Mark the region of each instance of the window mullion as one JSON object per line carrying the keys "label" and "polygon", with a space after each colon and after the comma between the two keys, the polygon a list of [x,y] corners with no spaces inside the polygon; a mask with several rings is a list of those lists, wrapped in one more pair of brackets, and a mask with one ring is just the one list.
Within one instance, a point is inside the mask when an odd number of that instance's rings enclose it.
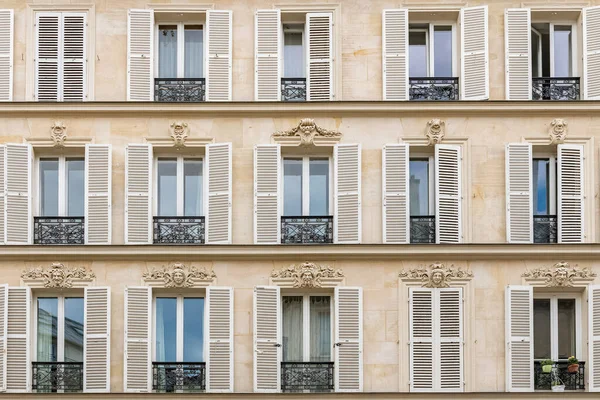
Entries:
{"label": "window mullion", "polygon": [[430,77],[435,77],[435,73],[434,50],[434,25],[429,23],[427,34],[426,33],[427,38],[426,39],[428,55],[428,72]]}
{"label": "window mullion", "polygon": [[57,329],[57,362],[64,362],[64,341],[65,337],[64,326],[64,297],[58,295]]}
{"label": "window mullion", "polygon": [[550,300],[551,329],[551,360],[558,360],[558,319],[557,300],[557,296],[552,296]]}
{"label": "window mullion", "polygon": [[554,63],[555,58],[554,47],[554,24],[550,22],[549,26],[549,30],[550,34],[549,35],[550,57],[550,77],[554,77],[555,72]]}

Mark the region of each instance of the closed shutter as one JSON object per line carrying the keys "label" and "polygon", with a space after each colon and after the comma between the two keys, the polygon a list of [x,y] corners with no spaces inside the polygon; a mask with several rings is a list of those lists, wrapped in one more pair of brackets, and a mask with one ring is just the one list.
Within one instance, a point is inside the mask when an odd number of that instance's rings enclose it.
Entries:
{"label": "closed shutter", "polygon": [[589,309],[588,314],[589,335],[588,356],[589,380],[589,391],[600,392],[600,285],[590,285],[588,288],[588,305]]}
{"label": "closed shutter", "polygon": [[6,186],[5,188],[6,176],[6,166],[5,162],[6,158],[6,145],[0,145],[0,244],[6,244],[5,235],[5,227],[6,229],[5,220],[6,215],[5,212],[6,197],[5,194]]}
{"label": "closed shutter", "polygon": [[506,224],[507,230],[507,239],[509,243],[533,243],[532,190],[532,146],[528,143],[511,143],[506,145],[505,156],[506,172],[506,194],[507,220]]}
{"label": "closed shutter", "polygon": [[584,100],[596,100],[600,99],[600,6],[583,8],[583,63],[584,85]]}
{"label": "closed shutter", "polygon": [[281,77],[280,54],[281,32],[281,28],[280,10],[269,9],[271,10],[257,10],[255,16],[255,100],[260,101],[279,101],[281,98],[281,91],[280,87]]}
{"label": "closed shutter", "polygon": [[31,291],[29,287],[8,287],[8,315],[7,321],[6,384],[7,392],[27,392],[31,390],[31,366],[30,343],[30,329],[29,331],[30,317]]}
{"label": "closed shutter", "polygon": [[361,392],[363,389],[363,345],[362,340],[363,336],[362,303],[362,288],[358,287],[335,287],[335,374],[335,379],[336,391],[341,392]]}
{"label": "closed shutter", "polygon": [[435,363],[437,371],[439,386],[438,391],[452,391],[459,392],[463,391],[464,380],[463,363],[463,307],[462,288],[442,288],[436,290],[436,305],[435,309],[440,313],[435,319],[439,325],[439,332],[435,336],[439,341],[437,352],[439,355],[439,362]]}
{"label": "closed shutter", "polygon": [[281,214],[279,198],[281,190],[280,186],[281,178],[281,157],[279,145],[257,145],[254,150],[254,244],[278,244],[280,240],[280,218]]}
{"label": "closed shutter", "polygon": [[85,165],[85,175],[86,179],[85,186],[86,190],[85,205],[85,228],[86,244],[111,244],[111,186],[112,168],[111,145],[102,145],[86,144]]}
{"label": "closed shutter", "polygon": [[147,144],[129,144],[126,150],[126,173],[125,226],[125,244],[148,244],[152,243],[151,221],[152,217],[151,198],[152,176],[152,146]]}
{"label": "closed shutter", "polygon": [[153,101],[153,35],[154,17],[153,10],[141,9],[130,9],[128,13],[127,52],[127,99],[130,101]]}
{"label": "closed shutter", "polygon": [[461,147],[452,145],[435,145],[435,179],[436,191],[435,196],[436,210],[436,243],[458,243],[462,242],[462,231],[461,210],[462,206],[461,163]]}
{"label": "closed shutter", "polygon": [[337,144],[334,148],[334,160],[335,186],[334,193],[335,197],[334,234],[335,243],[361,243],[361,148],[360,144]]}
{"label": "closed shutter", "polygon": [[410,243],[409,177],[409,144],[389,144],[383,147],[383,184],[383,243]]}
{"label": "closed shutter", "polygon": [[408,9],[383,10],[383,49],[383,100],[408,100],[408,82],[409,76],[408,63],[409,49],[408,38]]}
{"label": "closed shutter", "polygon": [[125,290],[125,334],[124,369],[124,386],[125,392],[150,392],[152,387],[151,368],[151,329],[152,325],[151,320],[152,291],[150,287],[127,287]]}
{"label": "closed shutter", "polygon": [[488,39],[488,6],[472,7],[462,8],[460,13],[461,21],[461,77],[460,75],[461,89],[460,91],[462,100],[485,100],[489,99],[489,68]]}
{"label": "closed shutter", "polygon": [[231,101],[232,61],[232,15],[231,11],[217,10],[209,10],[207,13],[207,42],[206,46],[207,50],[206,65],[205,71],[207,71],[206,80],[206,97],[207,101]]}
{"label": "closed shutter", "polygon": [[14,13],[12,9],[1,9],[0,12],[0,101],[12,101],[13,93],[13,64],[14,60],[13,51],[14,29]]}
{"label": "closed shutter", "polygon": [[332,65],[333,59],[332,34],[332,13],[307,13],[306,17],[307,57],[307,100],[311,101],[328,101],[333,100],[333,69]]}
{"label": "closed shutter", "polygon": [[433,391],[434,387],[434,363],[435,363],[433,306],[434,300],[432,289],[422,288],[409,288],[409,314],[410,378],[410,392],[420,392]]}
{"label": "closed shutter", "polygon": [[533,391],[534,382],[533,377],[533,286],[508,286],[506,290],[506,339],[507,343],[506,360],[506,377],[507,381],[506,385],[507,391],[515,392],[520,391]]}
{"label": "closed shutter", "polygon": [[60,62],[61,50],[60,46],[61,28],[61,13],[36,13],[36,36],[35,43],[36,47],[35,64],[35,99],[39,101],[58,101],[60,98],[59,87],[60,89]]}
{"label": "closed shutter", "polygon": [[253,326],[254,338],[254,392],[278,392],[280,388],[282,350],[281,345],[281,327],[280,323],[281,307],[280,288],[275,286],[257,286],[254,290],[254,322]]}
{"label": "closed shutter", "polygon": [[84,346],[84,392],[110,392],[110,333],[111,327],[110,320],[111,312],[110,287],[85,287]]}
{"label": "closed shutter", "polygon": [[579,243],[584,242],[583,222],[584,220],[584,187],[583,152],[584,150],[582,145],[562,144],[558,146],[558,163],[557,167],[558,179],[558,239],[559,243]]}
{"label": "closed shutter", "polygon": [[233,289],[226,287],[207,287],[206,292],[207,303],[206,330],[208,333],[208,350],[206,356],[207,373],[206,382],[206,388],[207,392],[233,392]]}
{"label": "closed shutter", "polygon": [[61,100],[66,101],[82,101],[87,99],[86,70],[87,65],[86,44],[86,13],[62,13],[62,50],[61,54],[62,84],[62,95]]}
{"label": "closed shutter", "polygon": [[532,96],[531,81],[532,77],[531,64],[531,16],[530,9],[526,8],[517,9],[511,8],[505,10],[505,70],[506,100],[531,100]]}
{"label": "closed shutter", "polygon": [[232,161],[231,143],[222,143],[220,144],[210,144],[206,146],[207,160],[208,183],[207,198],[207,210],[206,231],[207,243],[214,244],[218,243],[227,244],[231,243],[231,213]]}
{"label": "closed shutter", "polygon": [[32,218],[31,207],[31,173],[32,153],[31,146],[27,144],[6,144],[6,193],[5,197],[6,205],[6,244],[30,244],[32,236],[31,231],[31,222]]}
{"label": "closed shutter", "polygon": [[6,392],[7,372],[7,336],[8,314],[8,285],[2,284],[0,287],[0,392]]}

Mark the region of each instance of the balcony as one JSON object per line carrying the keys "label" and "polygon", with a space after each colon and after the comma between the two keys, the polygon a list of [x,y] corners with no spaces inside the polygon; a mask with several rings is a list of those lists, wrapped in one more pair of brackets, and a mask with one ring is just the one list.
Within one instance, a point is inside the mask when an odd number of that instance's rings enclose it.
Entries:
{"label": "balcony", "polygon": [[532,78],[532,100],[570,101],[579,100],[580,96],[580,78],[576,77],[556,78],[543,77],[541,78]]}
{"label": "balcony", "polygon": [[36,392],[81,392],[83,389],[83,362],[32,362],[32,390]]}
{"label": "balcony", "polygon": [[557,215],[533,215],[534,243],[557,243]]}
{"label": "balcony", "polygon": [[579,370],[572,373],[568,372],[568,361],[559,361],[554,363],[551,373],[543,373],[540,361],[534,361],[534,390],[551,390],[552,381],[557,377],[562,381],[565,386],[565,390],[585,390],[585,362],[579,362]]}
{"label": "balcony", "polygon": [[333,216],[312,216],[308,217],[302,216],[285,216],[281,218],[281,244],[326,244],[333,243]]}
{"label": "balcony", "polygon": [[34,217],[34,244],[53,245],[73,245],[84,244],[85,240],[84,229],[84,217]]}
{"label": "balcony", "polygon": [[284,101],[294,102],[295,101],[306,101],[306,91],[307,89],[306,78],[281,78],[281,100]]}
{"label": "balcony", "polygon": [[194,363],[181,363],[159,362],[152,362],[152,387],[154,392],[201,392],[205,391],[206,385],[206,366],[204,362]]}
{"label": "balcony", "polygon": [[459,77],[411,77],[409,80],[409,92],[410,100],[417,101],[454,101],[459,100]]}
{"label": "balcony", "polygon": [[413,244],[427,244],[436,243],[435,222],[435,216],[410,216],[410,242]]}
{"label": "balcony", "polygon": [[206,87],[204,78],[198,78],[194,79],[190,78],[173,78],[169,79],[165,78],[155,78],[155,84],[154,91],[155,101],[160,102],[201,102],[205,101],[205,97]]}
{"label": "balcony", "polygon": [[281,362],[281,390],[285,393],[310,392],[334,392],[334,362]]}
{"label": "balcony", "polygon": [[205,244],[205,217],[201,216],[197,217],[157,217],[153,217],[153,244]]}

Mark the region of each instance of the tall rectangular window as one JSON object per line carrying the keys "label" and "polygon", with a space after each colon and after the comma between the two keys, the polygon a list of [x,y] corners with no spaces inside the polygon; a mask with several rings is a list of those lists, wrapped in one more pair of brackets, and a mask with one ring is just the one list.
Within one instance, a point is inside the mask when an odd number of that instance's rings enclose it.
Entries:
{"label": "tall rectangular window", "polygon": [[57,296],[59,297],[38,297],[36,311],[37,315],[36,328],[36,361],[41,362],[83,362],[84,305],[84,298],[78,297]]}
{"label": "tall rectangular window", "polygon": [[283,158],[283,168],[284,180],[283,184],[284,200],[284,216],[330,216],[330,160],[326,158],[313,157],[291,158]]}
{"label": "tall rectangular window", "polygon": [[454,59],[454,26],[441,24],[411,24],[409,31],[409,76],[414,78],[423,77],[427,77],[450,78],[455,76]]}
{"label": "tall rectangular window", "polygon": [[411,77],[425,77],[429,76],[428,58],[427,35],[427,30],[411,30],[409,33],[409,73]]}
{"label": "tall rectangular window", "polygon": [[578,351],[582,350],[578,347],[578,340],[579,330],[581,323],[578,319],[577,307],[579,307],[579,299],[577,295],[562,294],[540,294],[535,296],[533,305],[534,317],[534,358],[540,360],[544,359],[561,360],[565,360],[572,356],[577,356]]}
{"label": "tall rectangular window", "polygon": [[156,163],[157,182],[156,207],[158,216],[169,217],[180,216],[198,217],[204,215],[203,206],[203,160],[200,158],[195,158],[179,156],[174,158],[167,157],[163,158],[157,158]]}
{"label": "tall rectangular window", "polygon": [[196,79],[204,77],[204,30],[202,24],[185,23],[181,22],[179,23],[159,24],[157,27],[158,77],[167,79],[180,78]]}
{"label": "tall rectangular window", "polygon": [[425,216],[433,214],[431,198],[433,195],[431,186],[433,182],[431,179],[433,165],[430,165],[430,158],[417,158],[413,159],[410,159],[409,168],[410,178],[409,182],[410,188],[410,216]]}
{"label": "tall rectangular window", "polygon": [[332,358],[332,347],[331,296],[307,295],[295,295],[291,296],[282,296],[282,316],[283,362],[330,362]]}
{"label": "tall rectangular window", "polygon": [[65,217],[82,217],[85,213],[85,161],[80,158],[74,158],[61,156],[54,158],[40,158],[38,162],[39,178],[39,216],[56,217],[60,216]]}
{"label": "tall rectangular window", "polygon": [[533,215],[555,215],[556,211],[556,161],[554,157],[551,158],[533,158],[532,169],[533,180],[532,184],[533,192]]}
{"label": "tall rectangular window", "polygon": [[549,23],[540,23],[536,22],[531,25],[531,68],[533,77],[544,77],[567,78],[574,76],[574,53],[575,41],[573,31],[573,25]]}
{"label": "tall rectangular window", "polygon": [[159,159],[157,167],[158,171],[158,216],[177,216],[177,199],[178,195],[177,188],[177,159]]}
{"label": "tall rectangular window", "polygon": [[284,25],[283,42],[284,64],[283,77],[288,78],[305,78],[304,45],[304,24],[288,24]]}
{"label": "tall rectangular window", "polygon": [[558,77],[572,77],[572,59],[573,55],[572,44],[572,27],[569,25],[564,26],[555,24],[554,29],[553,43],[554,49],[554,71],[553,76]]}
{"label": "tall rectangular window", "polygon": [[452,43],[453,39],[452,26],[435,25],[434,28],[433,55],[434,53],[434,77],[453,77],[453,62]]}

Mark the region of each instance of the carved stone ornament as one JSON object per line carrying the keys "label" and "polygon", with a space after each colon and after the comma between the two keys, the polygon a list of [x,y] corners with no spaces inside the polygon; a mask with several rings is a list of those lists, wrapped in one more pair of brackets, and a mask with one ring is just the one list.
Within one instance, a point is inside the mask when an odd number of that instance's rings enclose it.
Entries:
{"label": "carved stone ornament", "polygon": [[214,271],[207,272],[203,267],[199,269],[193,266],[187,267],[182,263],[177,262],[167,266],[163,266],[162,269],[155,269],[150,272],[146,272],[143,274],[143,278],[146,282],[151,281],[160,281],[163,287],[170,288],[185,288],[194,287],[198,281],[213,281],[216,277]]}
{"label": "carved stone ornament", "polygon": [[276,137],[296,136],[300,137],[300,146],[304,147],[313,146],[315,137],[320,136],[320,137],[339,138],[343,135],[339,132],[325,129],[318,126],[313,119],[306,118],[301,120],[297,126],[289,130],[276,132],[271,136]]}
{"label": "carved stone ornament", "polygon": [[186,146],[185,142],[189,135],[189,128],[187,123],[178,121],[179,122],[173,122],[170,126],[170,135],[173,140],[175,148],[182,148]]}
{"label": "carved stone ornament", "polygon": [[571,267],[567,262],[560,262],[549,268],[540,268],[526,271],[521,276],[527,280],[541,280],[543,285],[547,287],[573,287],[576,280],[593,280],[597,275],[588,268],[580,268],[576,265]]}
{"label": "carved stone ornament", "polygon": [[297,288],[319,288],[324,287],[324,279],[342,279],[344,276],[343,272],[339,269],[335,269],[329,266],[323,266],[308,262],[303,262],[303,263],[283,268],[279,270],[273,270],[271,274],[271,279],[293,279],[292,287]]}
{"label": "carved stone ornament", "polygon": [[422,287],[433,288],[445,288],[450,287],[452,280],[457,279],[465,280],[466,279],[473,279],[473,273],[470,271],[463,270],[452,265],[448,267],[440,263],[435,263],[427,267],[416,268],[408,271],[401,271],[399,275],[400,278],[404,279],[421,280]]}
{"label": "carved stone ornament", "polygon": [[568,124],[566,120],[559,118],[553,120],[550,124],[549,136],[552,144],[562,143],[566,139],[567,133],[567,126]]}
{"label": "carved stone ornament", "polygon": [[95,279],[95,274],[82,267],[72,268],[67,268],[61,263],[55,262],[48,268],[39,267],[31,269],[22,273],[21,277],[24,282],[33,281],[40,281],[44,288],[61,288],[61,289],[74,287],[76,281],[91,281]]}
{"label": "carved stone ornament", "polygon": [[51,131],[50,136],[54,143],[54,147],[64,147],[65,142],[67,138],[67,129],[64,123],[60,121],[56,121],[51,127]]}
{"label": "carved stone ornament", "polygon": [[427,122],[426,132],[426,136],[428,140],[428,144],[431,145],[440,144],[445,135],[445,121],[435,118]]}

